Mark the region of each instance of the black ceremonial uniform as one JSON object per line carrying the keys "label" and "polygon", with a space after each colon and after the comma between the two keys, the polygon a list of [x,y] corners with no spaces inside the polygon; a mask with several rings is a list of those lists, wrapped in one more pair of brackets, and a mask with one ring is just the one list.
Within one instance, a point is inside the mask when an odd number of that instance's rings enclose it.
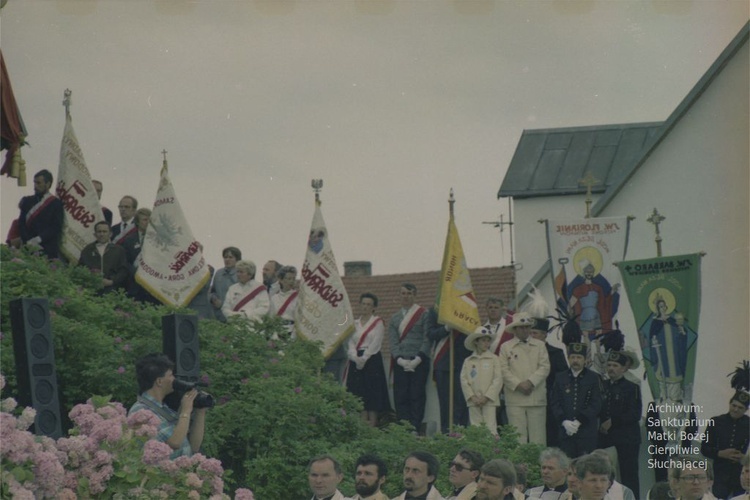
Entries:
{"label": "black ceremonial uniform", "polygon": [[[569,457],[574,458],[591,452],[597,448],[598,422],[598,416],[601,409],[600,377],[589,369],[585,368],[575,377],[570,369],[557,374],[553,388],[552,405],[552,412],[558,428],[559,446]],[[573,436],[568,436],[562,424],[564,420],[578,420],[581,424],[577,432]]]}
{"label": "black ceremonial uniform", "polygon": [[599,433],[599,448],[606,448],[612,446],[616,447],[621,476],[621,483],[628,487],[635,492],[640,492],[638,473],[638,458],[641,439],[640,425],[639,425],[642,413],[642,400],[640,386],[623,378],[616,381],[610,380],[603,381],[602,390],[602,409],[600,415],[601,422],[611,419],[612,424],[607,433]]}
{"label": "black ceremonial uniform", "polygon": [[733,419],[728,413],[711,418],[715,425],[706,427],[706,435],[701,447],[701,453],[708,458],[713,459],[714,473],[715,479],[712,493],[718,498],[725,498],[731,495],[738,495],[744,491],[740,484],[741,464],[718,456],[718,452],[725,449],[735,449],[747,453],[750,436],[750,417],[744,415],[738,419]]}
{"label": "black ceremonial uniform", "polygon": [[568,365],[565,351],[559,348],[553,346],[548,343],[545,343],[547,350],[550,363],[550,372],[546,380],[547,396],[547,418],[546,422],[547,438],[546,442],[548,447],[558,447],[559,443],[558,429],[560,425],[555,419],[552,413],[551,407],[551,402],[555,378],[558,373],[564,372],[568,369]]}

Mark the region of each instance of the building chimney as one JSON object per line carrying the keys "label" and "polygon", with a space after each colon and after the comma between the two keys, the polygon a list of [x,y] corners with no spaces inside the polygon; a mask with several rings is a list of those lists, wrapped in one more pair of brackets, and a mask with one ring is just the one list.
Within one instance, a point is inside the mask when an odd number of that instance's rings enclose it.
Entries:
{"label": "building chimney", "polygon": [[348,277],[371,276],[372,274],[372,265],[370,261],[352,261],[348,262],[344,262],[344,275]]}

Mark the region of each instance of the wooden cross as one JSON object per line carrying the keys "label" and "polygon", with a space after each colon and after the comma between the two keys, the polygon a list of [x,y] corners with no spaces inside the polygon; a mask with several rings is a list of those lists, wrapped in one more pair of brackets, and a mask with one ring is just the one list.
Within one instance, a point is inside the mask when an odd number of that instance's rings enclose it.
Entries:
{"label": "wooden cross", "polygon": [[658,213],[657,209],[655,207],[652,213],[647,219],[647,221],[655,226],[655,231],[656,235],[655,239],[657,247],[657,257],[662,257],[662,248],[661,246],[662,238],[660,234],[659,224],[665,220],[665,217]]}
{"label": "wooden cross", "polygon": [[594,178],[589,171],[584,178],[579,180],[579,185],[587,186],[586,200],[585,198],[586,208],[586,213],[585,218],[590,218],[590,208],[593,200],[592,197],[592,186],[601,183],[598,179]]}

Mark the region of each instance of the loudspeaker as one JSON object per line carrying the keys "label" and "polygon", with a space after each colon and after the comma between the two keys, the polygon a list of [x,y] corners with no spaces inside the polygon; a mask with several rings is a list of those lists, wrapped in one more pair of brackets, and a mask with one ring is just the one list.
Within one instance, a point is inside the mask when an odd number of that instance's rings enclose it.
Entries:
{"label": "loudspeaker", "polygon": [[54,346],[50,326],[48,302],[45,298],[22,298],[13,300],[9,303],[18,386],[18,403],[23,406],[32,406],[37,412],[34,424],[34,433],[57,439],[62,437],[61,418],[54,357]]}
{"label": "loudspeaker", "polygon": [[200,375],[198,328],[198,317],[195,315],[173,314],[162,317],[163,345],[163,353],[175,362],[175,376],[185,380],[197,381]]}

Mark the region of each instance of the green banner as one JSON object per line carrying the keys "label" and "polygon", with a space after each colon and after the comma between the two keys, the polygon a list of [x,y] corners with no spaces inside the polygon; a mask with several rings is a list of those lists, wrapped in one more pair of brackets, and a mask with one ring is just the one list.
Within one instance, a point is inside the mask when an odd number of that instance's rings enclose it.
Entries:
{"label": "green banner", "polygon": [[638,335],[650,388],[655,401],[690,402],[692,398],[698,335],[700,304],[700,254],[622,261],[618,265],[638,329]]}

